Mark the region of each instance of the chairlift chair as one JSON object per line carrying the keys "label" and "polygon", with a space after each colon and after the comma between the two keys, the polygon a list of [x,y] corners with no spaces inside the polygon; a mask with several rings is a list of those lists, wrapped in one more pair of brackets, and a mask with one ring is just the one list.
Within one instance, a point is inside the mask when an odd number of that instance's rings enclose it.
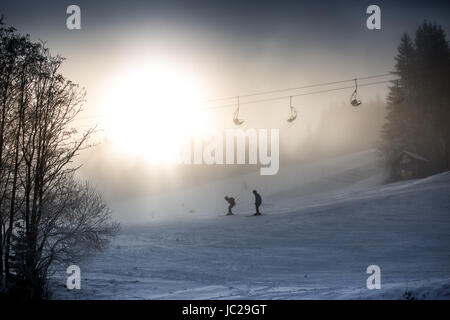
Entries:
{"label": "chairlift chair", "polygon": [[296,109],[292,106],[292,96],[288,97],[290,98],[290,111],[291,115],[290,116],[287,120],[287,122],[291,123],[296,119],[298,114],[297,113]]}
{"label": "chairlift chair", "polygon": [[353,107],[356,107],[362,104],[361,100],[358,99],[357,94],[357,79],[354,79],[355,84],[355,88],[350,98],[350,102]]}
{"label": "chairlift chair", "polygon": [[233,116],[233,122],[238,126],[243,124],[244,122],[244,120],[243,119],[239,119],[239,112],[240,106],[239,95],[237,98],[237,109],[234,111]]}

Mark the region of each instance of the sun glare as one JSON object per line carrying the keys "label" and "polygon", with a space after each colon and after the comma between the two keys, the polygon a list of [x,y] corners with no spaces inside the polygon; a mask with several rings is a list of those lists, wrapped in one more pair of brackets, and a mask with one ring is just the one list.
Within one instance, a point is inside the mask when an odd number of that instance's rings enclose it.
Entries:
{"label": "sun glare", "polygon": [[104,107],[105,119],[105,127],[108,137],[121,153],[137,156],[142,156],[152,164],[174,164],[186,137],[193,136],[201,134],[205,121],[205,115],[201,108],[199,91],[192,79],[162,64],[158,64],[139,68],[123,73],[108,90]]}

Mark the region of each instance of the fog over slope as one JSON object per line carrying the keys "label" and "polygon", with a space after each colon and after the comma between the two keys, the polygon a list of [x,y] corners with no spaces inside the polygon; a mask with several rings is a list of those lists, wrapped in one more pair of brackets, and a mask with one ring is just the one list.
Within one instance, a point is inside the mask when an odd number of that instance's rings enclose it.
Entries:
{"label": "fog over slope", "polygon": [[[448,231],[450,224],[449,208],[450,176],[449,172],[419,180],[413,180],[386,185],[380,183],[382,177],[373,159],[373,151],[368,151],[340,157],[303,166],[294,166],[280,173],[280,179],[275,185],[285,180],[279,192],[265,196],[261,217],[248,217],[253,211],[250,196],[240,199],[235,209],[236,216],[224,216],[225,209],[214,208],[214,200],[191,213],[185,212],[195,204],[186,202],[184,212],[175,204],[166,211],[180,215],[171,221],[154,219],[138,226],[125,226],[109,250],[79,265],[83,271],[83,290],[68,290],[64,288],[65,269],[56,274],[53,284],[54,298],[73,299],[266,299],[403,299],[409,297],[424,299],[444,299],[450,296],[450,237]],[[245,191],[242,179],[237,178],[198,189],[187,197],[204,199],[205,195],[234,186],[236,191]],[[366,267],[373,264],[381,266],[382,286],[380,290],[366,290]],[[245,180],[248,185],[258,182],[263,184],[259,175],[246,175]],[[263,194],[272,184],[260,190]],[[144,207],[142,214],[148,218]]]}

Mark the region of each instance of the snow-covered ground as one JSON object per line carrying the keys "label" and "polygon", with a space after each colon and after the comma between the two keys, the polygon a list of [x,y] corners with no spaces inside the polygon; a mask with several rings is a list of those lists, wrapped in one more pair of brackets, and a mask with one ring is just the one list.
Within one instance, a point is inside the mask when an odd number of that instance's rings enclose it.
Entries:
{"label": "snow-covered ground", "polygon": [[[239,215],[223,216],[226,207],[221,202],[212,209],[202,208],[171,220],[154,219],[137,226],[124,225],[121,232],[106,251],[79,263],[82,275],[81,290],[68,290],[64,288],[67,275],[62,271],[54,275],[51,288],[55,299],[367,299],[403,299],[409,297],[420,299],[450,299],[450,172],[423,179],[383,185],[381,171],[376,162],[373,150],[283,169],[277,177],[272,177],[273,184],[261,190],[264,203],[261,217],[247,217],[252,212],[251,195],[239,200],[235,211]],[[249,175],[190,191],[195,199],[195,193],[216,198],[234,185],[234,193],[250,193],[252,186],[262,177]],[[366,267],[374,264],[381,268],[381,290],[366,289]]]}

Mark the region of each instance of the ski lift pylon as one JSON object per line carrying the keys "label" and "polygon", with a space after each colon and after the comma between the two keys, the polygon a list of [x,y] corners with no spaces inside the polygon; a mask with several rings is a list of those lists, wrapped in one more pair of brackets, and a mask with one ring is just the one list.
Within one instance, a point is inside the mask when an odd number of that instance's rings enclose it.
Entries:
{"label": "ski lift pylon", "polygon": [[290,123],[292,123],[297,117],[297,112],[295,108],[293,107],[292,102],[292,96],[289,97],[290,111],[291,115],[290,116],[286,121]]}
{"label": "ski lift pylon", "polygon": [[357,79],[355,78],[354,80],[355,84],[355,88],[350,98],[350,102],[353,107],[356,107],[362,104],[361,100],[358,99],[357,94]]}
{"label": "ski lift pylon", "polygon": [[237,109],[234,111],[233,116],[233,122],[238,126],[244,123],[244,121],[243,119],[239,119],[239,117],[240,101],[239,96],[237,96]]}

